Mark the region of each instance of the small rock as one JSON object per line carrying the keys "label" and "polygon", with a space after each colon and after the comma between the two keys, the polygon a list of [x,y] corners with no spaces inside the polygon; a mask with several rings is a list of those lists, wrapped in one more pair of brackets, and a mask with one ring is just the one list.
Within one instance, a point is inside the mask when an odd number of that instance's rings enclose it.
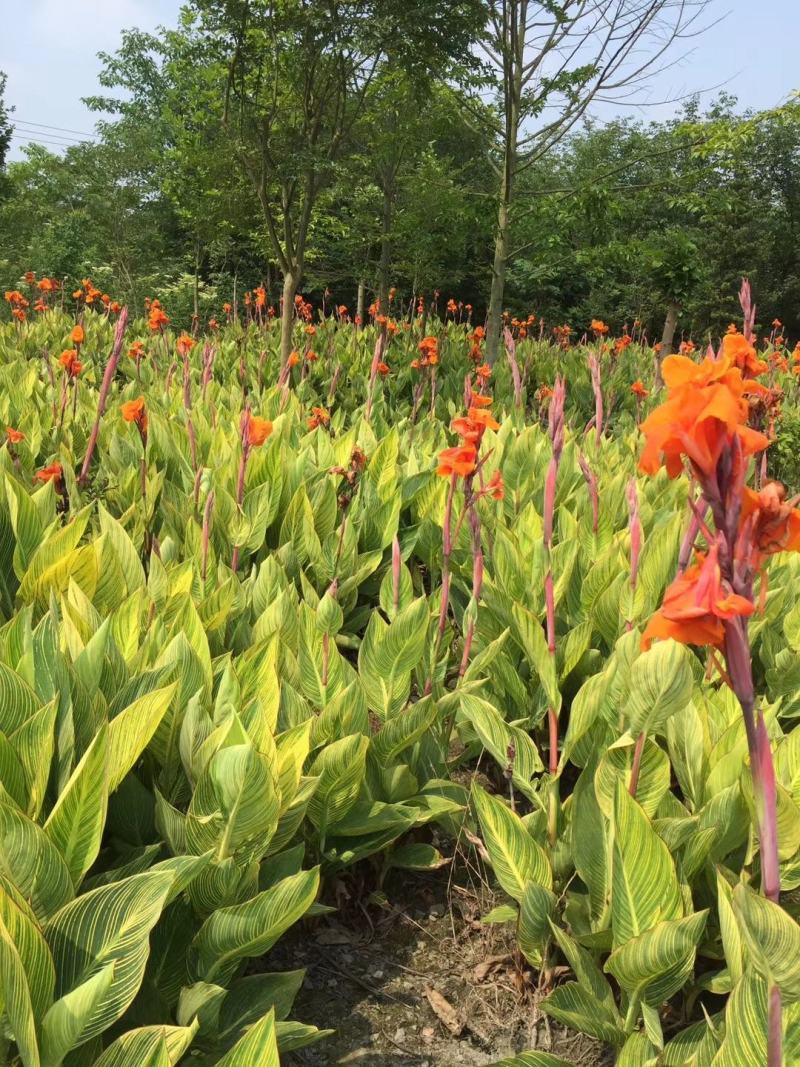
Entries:
{"label": "small rock", "polygon": [[374,979],[383,979],[384,975],[384,970],[377,969],[372,972]]}
{"label": "small rock", "polygon": [[429,1026],[424,1026],[421,1031],[421,1036],[423,1040],[427,1043],[432,1042],[434,1037],[434,1029]]}
{"label": "small rock", "polygon": [[394,1038],[395,1042],[401,1042],[405,1039],[406,1033],[404,1028],[400,1027],[395,1031]]}
{"label": "small rock", "polygon": [[430,917],[442,917],[445,913],[445,908],[443,904],[435,904],[430,907],[429,912]]}

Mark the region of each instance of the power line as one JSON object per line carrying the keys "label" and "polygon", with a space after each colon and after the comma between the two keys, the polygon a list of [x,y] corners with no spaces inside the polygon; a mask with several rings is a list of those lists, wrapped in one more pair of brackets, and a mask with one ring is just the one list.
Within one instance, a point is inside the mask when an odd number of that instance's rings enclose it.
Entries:
{"label": "power line", "polygon": [[31,130],[21,126],[18,124],[14,124],[13,129],[18,131],[18,136],[24,136],[33,138],[44,137],[63,143],[75,145],[85,143],[74,138],[69,138],[56,134],[44,132],[36,130]]}
{"label": "power line", "polygon": [[84,131],[78,131],[61,127],[38,123],[20,118],[18,121],[24,125],[43,128],[43,129],[59,131],[63,133],[69,133],[76,134],[82,137],[94,138],[97,134],[91,134]]}
{"label": "power line", "polygon": [[44,144],[51,145],[65,149],[72,147],[77,147],[80,141],[73,144],[65,142],[51,140],[41,137],[31,137],[27,135],[12,133],[10,138],[24,141],[27,144]]}

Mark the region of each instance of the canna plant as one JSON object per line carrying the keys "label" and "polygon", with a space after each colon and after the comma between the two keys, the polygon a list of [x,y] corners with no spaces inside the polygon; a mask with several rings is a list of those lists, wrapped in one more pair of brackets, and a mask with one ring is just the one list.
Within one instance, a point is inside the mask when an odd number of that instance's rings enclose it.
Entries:
{"label": "canna plant", "polygon": [[[631,392],[653,352],[637,343],[593,348],[594,374],[585,347],[511,323],[514,361],[482,366],[482,327],[449,319],[356,325],[340,312],[312,324],[310,304],[294,314],[295,365],[281,366],[278,332],[256,291],[244,314],[202,336],[174,336],[165,310],[152,301],[146,321],[82,309],[81,385],[59,430],[60,382],[41,351],[62,351],[76,322],[56,309],[0,327],[0,420],[9,428],[0,455],[0,778],[3,819],[2,1051],[10,1063],[88,1064],[267,1062],[322,1035],[288,1018],[302,972],[275,973],[267,953],[290,925],[325,911],[325,879],[360,864],[378,884],[392,868],[433,870],[445,862],[425,827],[479,838],[507,900],[486,919],[513,924],[524,956],[543,973],[548,1014],[607,1043],[624,1063],[766,1063],[769,1007],[779,989],[785,1062],[799,1041],[791,891],[800,887],[799,614],[793,509],[774,484],[740,488],[742,525],[734,525],[731,472],[718,504],[705,460],[684,479],[686,422],[665,471],[641,390]],[[754,891],[770,847],[768,791],[755,778],[723,620],[706,660],[676,641],[699,583],[746,633],[754,689],[764,694],[755,732],[772,742],[780,903]],[[745,427],[740,395],[734,425],[718,438],[731,449]],[[650,478],[635,478],[640,420]],[[530,1052],[518,1064],[553,1067],[557,1058]],[[479,763],[486,788],[462,784]],[[669,411],[682,416],[692,397],[685,392]]]}

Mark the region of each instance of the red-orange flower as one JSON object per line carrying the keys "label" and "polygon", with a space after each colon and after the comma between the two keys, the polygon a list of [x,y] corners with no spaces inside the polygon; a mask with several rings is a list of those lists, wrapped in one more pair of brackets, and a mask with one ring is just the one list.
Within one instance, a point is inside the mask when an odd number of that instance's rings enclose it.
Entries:
{"label": "red-orange flower", "polygon": [[741,333],[727,333],[722,340],[722,356],[730,359],[732,365],[737,367],[741,370],[743,375],[752,376],[763,374],[768,368],[766,363],[758,359],[755,349],[751,343],[747,341]]}
{"label": "red-orange flower", "polygon": [[649,396],[649,392],[640,379],[638,380],[631,385],[631,392],[638,398],[643,399]]}
{"label": "red-orange flower", "polygon": [[327,425],[330,421],[330,415],[325,408],[315,406],[312,409],[312,414],[308,419],[308,427],[311,431],[321,425]]}
{"label": "red-orange flower", "polygon": [[248,445],[252,447],[262,445],[271,434],[273,430],[273,425],[271,421],[264,419],[260,417],[251,415],[248,421],[247,432]]}
{"label": "red-orange flower", "polygon": [[62,485],[63,470],[61,464],[55,461],[54,463],[36,472],[34,478],[39,481],[46,483],[52,480],[55,484],[57,489]]}
{"label": "red-orange flower", "polygon": [[705,558],[701,557],[669,586],[665,593],[662,606],[651,618],[642,637],[642,649],[647,650],[655,639],[671,638],[685,644],[721,646],[724,639],[723,620],[739,616],[749,617],[755,609],[750,600],[733,592],[722,578],[718,558],[717,546],[713,545]]}
{"label": "red-orange flower", "polygon": [[800,511],[787,502],[785,486],[776,481],[768,481],[758,492],[745,487],[742,503],[741,518],[742,527],[747,527],[746,536],[752,543],[760,556],[771,555],[781,551],[800,550]]}
{"label": "red-orange flower", "polygon": [[287,362],[288,367],[292,367],[297,366],[300,362],[300,355],[298,351],[292,351],[289,356]]}
{"label": "red-orange flower", "polygon": [[176,345],[178,353],[182,356],[187,355],[195,345],[195,340],[189,335],[183,332],[177,340]]}
{"label": "red-orange flower", "polygon": [[490,494],[495,500],[502,500],[504,497],[504,486],[502,476],[499,470],[496,470],[491,477],[485,488],[486,493]]}
{"label": "red-orange flower", "polygon": [[471,400],[472,405],[479,408],[491,406],[493,399],[492,397],[473,392]]}
{"label": "red-orange flower", "polygon": [[76,324],[71,331],[70,338],[73,344],[77,346],[85,342],[85,333],[84,329],[80,324]]}
{"label": "red-orange flower", "polygon": [[646,443],[640,461],[640,468],[644,473],[655,474],[663,462],[670,477],[676,477],[683,468],[683,458],[687,457],[703,474],[712,475],[723,448],[734,435],[739,435],[744,455],[751,455],[766,448],[769,442],[765,435],[751,429],[746,424],[748,406],[743,394],[756,383],[744,382],[739,368],[733,368],[729,358],[714,359],[707,357],[700,365],[685,356],[668,356],[664,361],[662,371],[669,393],[667,401],[650,414],[641,427]]}
{"label": "red-orange flower", "polygon": [[121,413],[124,420],[135,424],[143,436],[147,433],[148,423],[148,419],[146,411],[144,398],[141,396],[136,399],[123,403],[121,407]]}
{"label": "red-orange flower", "polygon": [[597,319],[592,319],[591,326],[591,330],[598,335],[606,335],[609,331],[609,327],[603,320]]}
{"label": "red-orange flower", "polygon": [[390,368],[385,362],[381,361],[377,365],[376,370],[381,376],[386,377],[390,372]]}
{"label": "red-orange flower", "polygon": [[499,424],[493,417],[491,413],[476,406],[469,407],[468,415],[471,420],[481,426],[482,429],[490,429],[495,431],[500,428]]}
{"label": "red-orange flower", "polygon": [[9,443],[14,444],[19,443],[26,438],[24,433],[12,427],[8,426],[6,429],[6,435]]}
{"label": "red-orange flower", "polygon": [[59,362],[64,368],[67,375],[73,378],[78,376],[82,368],[82,364],[78,358],[78,354],[76,349],[68,349],[62,352],[59,358]]}
{"label": "red-orange flower", "polygon": [[473,443],[445,449],[439,454],[439,463],[436,474],[443,476],[452,476],[467,477],[475,471],[477,452]]}

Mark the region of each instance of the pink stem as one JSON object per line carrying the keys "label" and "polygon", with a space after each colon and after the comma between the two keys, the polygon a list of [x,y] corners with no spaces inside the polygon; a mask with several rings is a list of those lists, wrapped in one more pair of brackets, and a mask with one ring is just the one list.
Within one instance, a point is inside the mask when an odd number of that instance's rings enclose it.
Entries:
{"label": "pink stem", "polygon": [[116,326],[112,351],[105,369],[100,391],[97,411],[80,474],[78,480],[79,485],[85,484],[99,433],[100,421],[104,412],[108,395],[122,351],[123,340],[128,318],[128,310],[126,305],[121,311]]}

